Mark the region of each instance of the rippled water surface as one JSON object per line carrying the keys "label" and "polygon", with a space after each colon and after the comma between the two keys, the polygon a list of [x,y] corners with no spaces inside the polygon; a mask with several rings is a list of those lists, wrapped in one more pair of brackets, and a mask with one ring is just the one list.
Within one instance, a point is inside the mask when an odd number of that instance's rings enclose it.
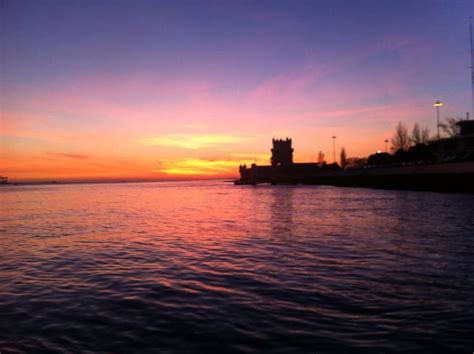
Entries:
{"label": "rippled water surface", "polygon": [[49,186],[9,186],[0,189],[0,352],[137,352],[369,352],[473,352],[474,345],[474,196],[329,187],[271,186],[239,187],[223,182],[174,182],[170,183],[57,185]]}

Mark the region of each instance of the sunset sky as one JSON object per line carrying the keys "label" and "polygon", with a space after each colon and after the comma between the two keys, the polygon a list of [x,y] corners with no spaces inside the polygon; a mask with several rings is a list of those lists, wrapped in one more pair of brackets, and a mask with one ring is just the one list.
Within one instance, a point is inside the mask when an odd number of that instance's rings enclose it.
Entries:
{"label": "sunset sky", "polygon": [[315,161],[321,149],[332,162],[332,136],[336,134],[337,150],[344,146],[349,157],[364,156],[384,147],[384,140],[391,137],[396,123],[401,120],[411,127],[416,121],[435,133],[436,116],[432,103],[437,99],[444,101],[441,117],[464,117],[471,105],[468,16],[474,13],[473,1],[156,1],[116,0],[48,1],[0,0],[1,59],[0,114],[0,173],[18,181],[57,179],[230,177],[237,176],[240,162],[268,164],[272,137],[293,137],[296,161]]}

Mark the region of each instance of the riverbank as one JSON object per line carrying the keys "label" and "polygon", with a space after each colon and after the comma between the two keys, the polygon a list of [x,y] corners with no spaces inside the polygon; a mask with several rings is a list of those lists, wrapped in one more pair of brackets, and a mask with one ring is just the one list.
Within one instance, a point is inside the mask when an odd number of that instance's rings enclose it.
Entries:
{"label": "riverbank", "polygon": [[458,162],[452,163],[421,165],[380,167],[332,171],[323,171],[311,173],[298,173],[287,167],[274,166],[264,174],[254,173],[235,181],[235,185],[254,185],[263,183],[276,184],[303,184],[326,185],[388,189],[467,193],[474,193],[474,162]]}

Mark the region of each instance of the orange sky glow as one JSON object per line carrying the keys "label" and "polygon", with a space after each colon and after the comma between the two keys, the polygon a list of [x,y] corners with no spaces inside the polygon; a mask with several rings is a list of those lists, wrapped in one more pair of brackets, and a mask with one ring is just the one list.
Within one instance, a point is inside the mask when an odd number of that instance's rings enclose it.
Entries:
{"label": "orange sky glow", "polygon": [[[204,19],[197,25],[194,18],[185,21],[169,4],[170,17],[161,19],[136,17],[134,30],[139,32],[136,39],[132,30],[115,25],[118,15],[108,11],[97,23],[108,23],[111,29],[94,29],[93,13],[76,13],[60,3],[51,3],[63,16],[53,20],[47,15],[31,18],[21,5],[10,2],[4,18],[6,55],[1,67],[0,106],[0,173],[15,181],[138,179],[227,178],[237,177],[239,164],[269,164],[272,138],[292,138],[296,162],[315,162],[319,151],[323,151],[328,162],[333,162],[332,135],[336,136],[337,155],[343,146],[349,157],[364,157],[376,151],[385,149],[384,139],[390,139],[398,121],[403,121],[411,128],[417,122],[435,134],[435,112],[432,105],[435,99],[443,99],[442,117],[463,117],[470,107],[470,98],[466,43],[452,39],[465,34],[466,28],[452,26],[459,13],[465,15],[461,4],[449,14],[433,18],[421,8],[412,10],[422,23],[409,20],[404,27],[405,13],[396,14],[381,7],[377,16],[368,16],[362,24],[351,27],[348,43],[335,36],[338,24],[326,23],[325,16],[302,9],[285,18],[283,9],[255,9],[249,12],[235,4],[209,4],[209,13],[233,14],[224,21],[215,14],[214,22]],[[352,19],[354,9],[347,13],[341,12],[341,18]],[[200,28],[204,32],[182,31],[183,27]],[[59,37],[54,40],[46,33],[54,33]],[[390,28],[388,19],[399,25]],[[438,35],[426,35],[436,30]]]}

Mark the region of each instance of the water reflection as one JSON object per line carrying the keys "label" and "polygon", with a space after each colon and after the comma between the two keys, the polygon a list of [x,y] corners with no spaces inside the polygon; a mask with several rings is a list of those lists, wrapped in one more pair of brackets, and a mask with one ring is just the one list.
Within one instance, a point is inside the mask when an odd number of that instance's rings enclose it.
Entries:
{"label": "water reflection", "polygon": [[283,186],[237,187],[218,182],[170,183],[51,186],[28,188],[6,187],[0,192],[4,207],[0,211],[0,314],[0,351],[119,352],[129,351],[184,352],[202,351],[215,352],[336,352],[470,351],[472,343],[466,333],[472,332],[474,290],[472,286],[474,239],[474,196],[343,188]]}
{"label": "water reflection", "polygon": [[283,238],[290,238],[293,236],[294,226],[293,220],[294,202],[294,187],[276,186],[270,189],[271,202],[269,205],[271,235],[276,239]]}

